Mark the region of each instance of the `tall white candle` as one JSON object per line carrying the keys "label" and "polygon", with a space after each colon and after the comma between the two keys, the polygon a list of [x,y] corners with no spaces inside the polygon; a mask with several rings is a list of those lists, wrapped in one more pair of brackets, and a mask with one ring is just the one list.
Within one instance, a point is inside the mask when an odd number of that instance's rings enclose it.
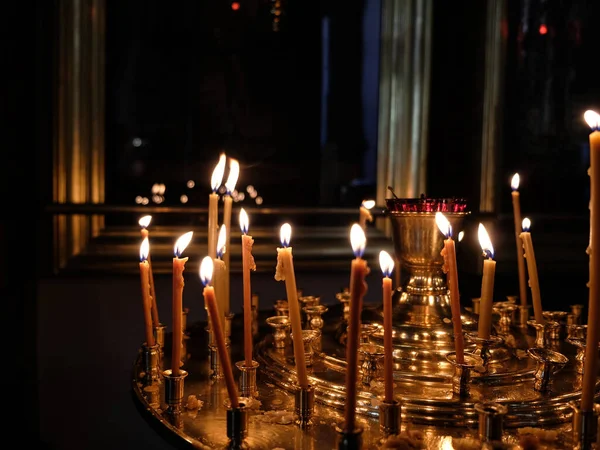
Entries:
{"label": "tall white candle", "polygon": [[480,222],[478,232],[478,236],[484,257],[480,307],[478,327],[478,336],[483,339],[489,339],[491,332],[491,326],[495,272],[496,263],[493,259],[494,253],[493,247],[487,231],[484,226]]}
{"label": "tall white candle", "polygon": [[220,321],[223,328],[225,323],[224,319],[225,315],[226,275],[227,268],[225,263],[223,260],[223,256],[226,252],[225,240],[226,236],[226,229],[225,225],[222,225],[219,231],[216,249],[217,253],[215,258],[213,258],[213,273],[212,277],[215,296],[220,316]]}
{"label": "tall white candle", "polygon": [[239,174],[239,164],[237,160],[231,159],[230,162],[229,174],[225,184],[226,190],[226,194],[224,195],[223,222],[226,228],[226,239],[225,243],[226,251],[223,258],[226,267],[225,274],[225,281],[224,310],[224,314],[228,315],[230,311],[230,252],[229,250],[230,246],[232,203],[232,193],[235,189]]}
{"label": "tall white candle", "polygon": [[590,413],[594,411],[594,397],[599,363],[597,350],[600,337],[600,330],[599,326],[600,318],[600,248],[597,244],[600,233],[600,115],[593,111],[586,111],[584,118],[593,130],[588,139],[590,143],[591,189],[591,243],[588,316],[583,378],[582,383],[581,410]]}
{"label": "tall white candle", "polygon": [[220,155],[219,161],[213,171],[211,178],[211,187],[212,191],[209,195],[208,220],[208,254],[213,260],[216,256],[216,251],[218,227],[218,204],[219,196],[217,191],[221,185],[225,169],[226,160],[226,156],[224,153]]}
{"label": "tall white candle", "polygon": [[523,232],[521,232],[520,237],[523,243],[525,260],[526,259],[529,278],[529,286],[531,290],[535,321],[541,324],[545,323],[543,316],[542,306],[537,267],[531,235],[529,231],[531,224],[530,219],[524,217],[522,224]]}
{"label": "tall white candle", "polygon": [[520,177],[518,173],[515,173],[512,178],[511,181],[513,212],[515,232],[516,252],[518,272],[520,305],[527,306],[527,291],[526,284],[525,263],[523,253],[523,245],[520,237],[522,220],[521,219],[520,194],[518,190],[520,183]]}
{"label": "tall white candle", "polygon": [[256,270],[256,266],[252,252],[252,248],[254,241],[248,233],[249,227],[249,218],[245,210],[242,208],[239,215],[239,222],[242,235],[241,241],[242,243],[243,294],[244,316],[244,346],[245,364],[248,368],[252,366],[252,348],[253,344],[252,335],[252,304],[251,281],[250,272]]}

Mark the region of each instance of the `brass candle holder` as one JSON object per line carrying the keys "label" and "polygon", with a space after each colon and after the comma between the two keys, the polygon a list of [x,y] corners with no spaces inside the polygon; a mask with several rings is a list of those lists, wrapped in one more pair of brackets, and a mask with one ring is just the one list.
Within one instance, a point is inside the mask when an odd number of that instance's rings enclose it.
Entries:
{"label": "brass candle holder", "polygon": [[386,437],[399,434],[401,429],[401,403],[395,400],[391,402],[382,401],[378,406],[379,412],[379,422],[380,432]]}
{"label": "brass candle holder", "polygon": [[[314,330],[302,330],[302,340],[304,348],[305,362],[306,366],[309,367],[313,365],[313,360],[314,352],[313,343],[317,340],[321,338],[321,332]],[[293,333],[290,333],[290,338],[291,336],[293,340]]]}
{"label": "brass candle holder", "polygon": [[314,411],[315,392],[313,386],[310,385],[306,388],[299,387],[295,392],[295,412],[296,416],[295,423],[302,428],[307,428],[313,424],[312,419]]}
{"label": "brass candle holder", "polygon": [[324,324],[323,320],[322,315],[328,311],[328,307],[320,304],[315,304],[317,305],[305,306],[303,309],[307,316],[307,323],[310,329],[319,331],[323,328]]}
{"label": "brass candle holder", "polygon": [[471,373],[474,368],[478,366],[483,366],[483,360],[478,356],[467,353],[464,354],[464,363],[458,363],[456,360],[456,352],[451,352],[446,356],[446,360],[452,364],[454,368],[454,373],[452,377],[452,389],[453,393],[461,397],[467,397],[470,395]]}
{"label": "brass candle holder", "polygon": [[493,306],[493,312],[501,316],[497,323],[501,331],[505,332],[509,331],[513,323],[513,314],[519,307],[515,304],[507,301],[505,302],[495,302]]}
{"label": "brass candle holder", "polygon": [[587,329],[587,325],[577,324],[571,324],[567,326],[567,341],[572,340],[586,339]]}
{"label": "brass candle holder", "polygon": [[183,423],[181,415],[184,396],[184,381],[188,374],[187,371],[180,369],[178,375],[173,375],[172,370],[170,369],[163,371],[164,385],[165,403],[167,404],[167,408],[166,412],[171,424],[177,427],[181,427]]}
{"label": "brass candle holder", "polygon": [[481,442],[497,442],[502,441],[502,439],[504,428],[504,418],[507,412],[506,406],[495,402],[482,402],[474,405],[475,410],[479,415],[478,428],[479,438]]}
{"label": "brass candle holder", "polygon": [[350,293],[348,288],[345,288],[340,292],[336,294],[336,299],[341,302],[343,306],[342,313],[344,322],[347,322],[349,317],[350,307]]}
{"label": "brass candle holder", "polygon": [[575,323],[577,324],[581,324],[581,318],[584,306],[581,304],[573,304],[575,305],[570,305],[570,310],[576,321]]}
{"label": "brass candle holder", "polygon": [[160,348],[158,344],[148,346],[144,344],[141,352],[143,373],[142,374],[142,384],[147,386],[160,383],[159,371],[160,353]]}
{"label": "brass candle holder", "polygon": [[276,300],[274,307],[275,311],[276,311],[276,315],[280,316],[284,316],[288,317],[289,315],[289,305],[287,300],[283,300],[279,299],[281,300]]}
{"label": "brass candle holder", "polygon": [[528,320],[527,324],[535,330],[535,338],[533,346],[537,348],[546,348],[546,334],[545,330],[546,330],[545,324],[539,323],[532,319]]}
{"label": "brass candle holder", "polygon": [[504,339],[500,336],[491,335],[488,339],[478,337],[477,332],[469,332],[464,334],[469,341],[475,344],[476,348],[473,352],[474,355],[480,357],[482,361],[483,368],[487,371],[488,365],[491,358],[492,357],[491,350],[500,346],[504,343]]}
{"label": "brass candle holder", "polygon": [[371,386],[371,381],[377,378],[380,360],[384,357],[385,354],[383,346],[372,344],[361,344],[358,351],[362,356],[362,384],[366,386]]}
{"label": "brass candle holder", "polygon": [[247,366],[245,360],[236,362],[236,366],[240,372],[239,383],[239,389],[241,397],[258,397],[257,380],[257,370],[260,364],[256,361],[252,360],[252,366]]}
{"label": "brass candle holder", "polygon": [[275,348],[285,348],[291,325],[291,323],[288,316],[280,315],[276,315],[278,316],[273,316],[266,319],[266,323],[273,329],[273,344]]}
{"label": "brass candle holder", "polygon": [[591,450],[597,446],[598,436],[599,408],[596,404],[593,411],[583,411],[576,402],[571,402],[570,405],[573,410],[572,423],[572,448],[576,450]]}
{"label": "brass candle holder", "polygon": [[[209,337],[208,342],[209,356],[208,354],[209,364],[209,368],[210,378],[215,379],[222,379],[224,376],[222,369],[222,366],[216,342],[215,343],[214,337],[210,323],[205,329],[207,332]],[[230,345],[226,343],[227,347]]]}
{"label": "brass candle holder", "polygon": [[229,442],[229,448],[243,448],[245,439],[247,438],[248,432],[248,411],[244,403],[240,402],[238,407],[227,406],[226,417],[226,431]]}
{"label": "brass candle holder", "polygon": [[560,339],[563,326],[567,317],[568,313],[565,311],[543,311],[542,315],[548,323],[547,332],[549,339]]}
{"label": "brass candle holder", "polygon": [[534,390],[541,392],[548,392],[551,387],[553,376],[563,368],[568,361],[568,358],[561,353],[544,348],[531,348],[527,350],[528,355],[536,362],[536,368],[534,376]]}

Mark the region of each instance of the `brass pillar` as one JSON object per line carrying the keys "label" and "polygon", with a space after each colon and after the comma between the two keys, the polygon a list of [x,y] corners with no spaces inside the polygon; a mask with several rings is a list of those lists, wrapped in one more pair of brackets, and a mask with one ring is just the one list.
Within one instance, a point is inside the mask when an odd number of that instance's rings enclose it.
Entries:
{"label": "brass pillar", "polygon": [[[53,163],[53,201],[57,203],[104,203],[104,123],[105,101],[104,91],[105,27],[105,0],[62,0],[58,2],[57,87],[55,102],[55,122],[56,132]],[[54,271],[64,267],[70,257],[82,251],[91,237],[96,236],[104,225],[104,216],[58,215],[54,219]]]}
{"label": "brass pillar", "polygon": [[[418,197],[426,188],[427,135],[429,104],[432,11],[433,0],[383,0],[382,5],[379,126],[378,136],[377,185],[377,204],[384,204],[385,198],[391,195],[386,187],[391,186],[399,197]],[[379,221],[378,226],[385,230],[387,234],[391,232],[388,221]]]}

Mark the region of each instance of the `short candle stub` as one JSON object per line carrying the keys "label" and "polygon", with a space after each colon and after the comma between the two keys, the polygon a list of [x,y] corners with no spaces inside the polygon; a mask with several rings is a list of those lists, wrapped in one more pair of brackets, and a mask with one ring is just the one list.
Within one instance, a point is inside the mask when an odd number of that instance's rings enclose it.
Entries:
{"label": "short candle stub", "polygon": [[313,386],[310,385],[306,388],[298,388],[295,392],[295,408],[296,418],[295,423],[302,428],[310,427],[313,423],[312,418],[314,411],[315,392]]}
{"label": "short candle stub", "polygon": [[386,437],[399,434],[401,430],[401,404],[397,401],[388,402],[382,401],[379,405],[379,424],[381,433]]}
{"label": "short candle stub", "polygon": [[248,434],[248,411],[244,403],[240,402],[237,408],[228,407],[226,414],[226,428],[227,436],[230,442],[230,448],[241,448],[244,440]]}
{"label": "short candle stub", "polygon": [[337,450],[362,450],[362,439],[363,429],[357,426],[354,430],[348,431],[337,428],[338,438]]}
{"label": "short candle stub", "polygon": [[482,402],[474,405],[475,410],[479,416],[479,422],[478,427],[479,433],[479,437],[482,442],[490,442],[501,441],[502,439],[504,428],[504,418],[507,412],[507,407],[499,403],[493,402]]}

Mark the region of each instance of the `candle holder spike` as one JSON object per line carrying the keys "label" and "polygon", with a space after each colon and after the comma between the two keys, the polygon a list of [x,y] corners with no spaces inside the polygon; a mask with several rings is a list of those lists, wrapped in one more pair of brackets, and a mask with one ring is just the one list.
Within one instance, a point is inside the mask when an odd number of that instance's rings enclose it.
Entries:
{"label": "candle holder spike", "polygon": [[315,392],[314,388],[310,385],[306,388],[299,387],[295,392],[295,410],[296,416],[295,423],[301,428],[306,428],[312,426],[312,419],[314,411]]}
{"label": "candle holder spike", "polygon": [[401,403],[395,400],[391,402],[382,401],[379,405],[379,424],[380,430],[384,437],[386,437],[399,434],[401,430]]}
{"label": "candle holder spike", "polygon": [[267,324],[273,329],[273,344],[275,348],[281,349],[286,347],[286,343],[291,325],[290,321],[288,316],[280,315],[272,316],[266,319]]}
{"label": "candle holder spike", "polygon": [[470,395],[471,373],[474,368],[479,366],[483,366],[483,360],[478,356],[467,353],[464,354],[464,363],[458,363],[456,360],[456,352],[451,352],[446,357],[447,361],[453,365],[454,369],[454,373],[452,377],[452,389],[453,393],[461,397],[467,397]]}
{"label": "candle holder spike", "polygon": [[256,361],[252,360],[252,366],[247,366],[245,360],[236,362],[236,366],[240,372],[239,383],[240,397],[258,397],[257,380],[257,370],[260,364]]}
{"label": "candle holder spike", "polygon": [[569,360],[564,355],[558,352],[544,348],[531,348],[527,350],[528,355],[536,362],[536,366],[534,384],[534,390],[540,392],[548,392],[550,389],[554,375],[562,369]]}
{"label": "candle holder spike", "polygon": [[508,410],[506,406],[496,402],[482,402],[474,405],[474,408],[479,417],[478,426],[479,437],[481,442],[493,442],[502,441],[504,429],[504,418]]}
{"label": "candle holder spike", "polygon": [[229,448],[238,449],[244,447],[244,441],[248,435],[248,410],[243,402],[240,402],[238,407],[227,406],[226,417],[226,431],[229,442]]}

